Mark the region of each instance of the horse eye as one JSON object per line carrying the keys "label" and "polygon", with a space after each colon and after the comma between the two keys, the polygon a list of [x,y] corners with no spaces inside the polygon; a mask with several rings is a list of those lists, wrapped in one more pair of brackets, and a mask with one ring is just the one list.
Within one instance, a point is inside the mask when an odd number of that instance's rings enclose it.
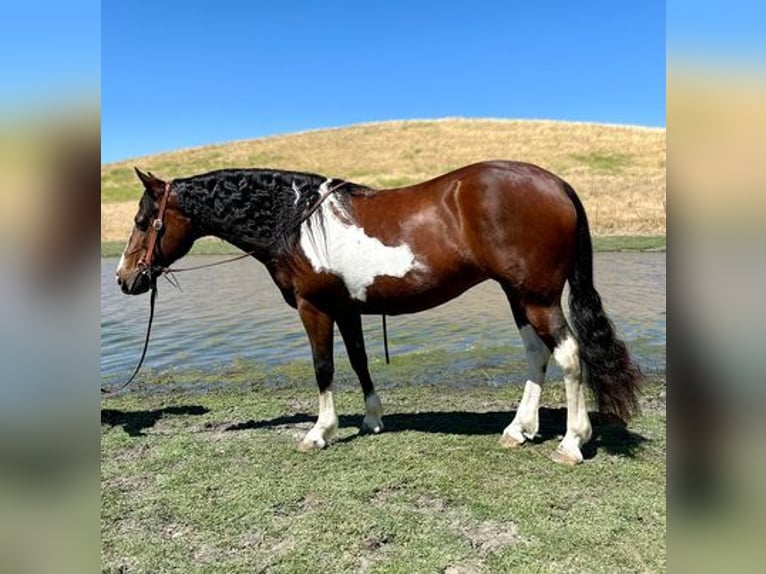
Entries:
{"label": "horse eye", "polygon": [[147,231],[149,224],[148,220],[143,218],[138,218],[138,217],[134,219],[134,223],[136,227],[137,228],[141,231],[143,232]]}

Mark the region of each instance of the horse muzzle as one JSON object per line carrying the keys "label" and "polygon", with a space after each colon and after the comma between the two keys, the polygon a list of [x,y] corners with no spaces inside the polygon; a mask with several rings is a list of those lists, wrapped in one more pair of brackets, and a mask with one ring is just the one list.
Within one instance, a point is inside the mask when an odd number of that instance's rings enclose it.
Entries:
{"label": "horse muzzle", "polygon": [[151,287],[154,279],[150,270],[143,270],[141,271],[136,271],[128,277],[124,278],[118,275],[117,282],[124,294],[137,295],[148,291]]}

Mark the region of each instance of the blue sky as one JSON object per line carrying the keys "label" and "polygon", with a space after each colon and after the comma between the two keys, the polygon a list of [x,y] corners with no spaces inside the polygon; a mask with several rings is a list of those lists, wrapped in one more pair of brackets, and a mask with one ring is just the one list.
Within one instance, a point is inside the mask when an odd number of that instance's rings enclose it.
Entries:
{"label": "blue sky", "polygon": [[100,65],[100,3],[96,0],[3,0],[0,4],[0,68],[0,105],[3,114],[20,109],[28,109],[72,99],[79,100],[86,98],[95,100],[98,94]]}
{"label": "blue sky", "polygon": [[360,2],[329,0],[321,2],[286,0],[275,2],[224,1],[199,3],[142,0],[127,2],[109,1],[102,3],[102,162],[108,162],[173,149],[303,130],[393,119],[449,117],[537,118],[665,126],[665,2],[565,1],[516,2],[477,0],[462,2],[392,0]]}

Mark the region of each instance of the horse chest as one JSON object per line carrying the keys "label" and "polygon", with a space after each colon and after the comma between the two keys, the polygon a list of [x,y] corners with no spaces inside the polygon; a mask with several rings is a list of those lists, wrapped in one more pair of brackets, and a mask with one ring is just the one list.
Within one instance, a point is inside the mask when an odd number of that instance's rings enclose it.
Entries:
{"label": "horse chest", "polygon": [[342,280],[351,298],[362,302],[367,300],[367,291],[380,276],[401,278],[420,266],[410,246],[404,242],[397,245],[386,245],[378,238],[370,235],[342,212],[337,202],[329,200],[322,207],[320,217],[303,224],[300,234],[299,246],[315,273],[329,273],[336,276]]}

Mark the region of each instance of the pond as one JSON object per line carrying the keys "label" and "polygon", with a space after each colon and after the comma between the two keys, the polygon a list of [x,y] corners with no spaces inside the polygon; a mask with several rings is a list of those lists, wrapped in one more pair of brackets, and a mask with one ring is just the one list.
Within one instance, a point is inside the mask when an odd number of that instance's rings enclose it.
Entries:
{"label": "pond", "polygon": [[[170,369],[219,369],[235,361],[247,361],[270,367],[297,361],[309,361],[310,355],[307,339],[295,310],[286,305],[264,267],[255,260],[247,259],[222,266],[179,275],[180,292],[160,278],[155,320],[145,367],[155,371]],[[595,253],[596,285],[602,296],[606,310],[643,368],[652,371],[665,369],[666,317],[666,258],[663,252]],[[445,351],[465,354],[477,349],[509,346],[523,348],[503,292],[495,282],[485,282],[445,305],[422,313],[388,318],[390,350],[394,356],[416,352]],[[102,258],[101,263],[101,375],[108,381],[130,375],[140,354],[148,317],[148,295],[125,296],[117,286],[114,275],[118,258]],[[381,317],[366,316],[364,322],[368,353],[372,359],[382,355]],[[191,256],[184,259],[184,267],[223,259],[219,256]],[[336,332],[336,358],[345,357],[342,342]]]}

